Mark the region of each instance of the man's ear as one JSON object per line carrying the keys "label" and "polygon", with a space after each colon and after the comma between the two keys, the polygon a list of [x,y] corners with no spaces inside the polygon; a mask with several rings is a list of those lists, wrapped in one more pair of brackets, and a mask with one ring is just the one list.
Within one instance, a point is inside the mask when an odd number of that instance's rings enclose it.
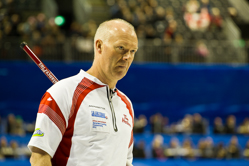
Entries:
{"label": "man's ear", "polygon": [[100,55],[102,53],[103,45],[103,44],[102,40],[98,39],[98,41],[97,39],[95,43],[96,49],[96,50]]}

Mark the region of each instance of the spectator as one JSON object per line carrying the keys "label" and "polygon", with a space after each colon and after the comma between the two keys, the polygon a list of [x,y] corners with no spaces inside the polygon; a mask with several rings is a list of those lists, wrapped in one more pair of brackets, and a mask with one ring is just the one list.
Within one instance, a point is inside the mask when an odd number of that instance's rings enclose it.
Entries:
{"label": "spectator", "polygon": [[17,116],[16,119],[16,130],[15,134],[22,136],[26,133],[25,132],[23,122],[23,118],[22,120],[21,116]]}
{"label": "spectator", "polygon": [[163,133],[164,124],[164,120],[163,116],[159,113],[156,114],[151,116],[150,120],[151,124],[151,132],[154,133]]}
{"label": "spectator", "polygon": [[236,159],[240,158],[240,149],[238,144],[238,140],[237,136],[233,136],[231,139],[227,149],[227,158],[230,159]]}
{"label": "spectator", "polygon": [[238,128],[238,133],[241,134],[249,134],[249,118],[247,118],[249,117],[245,118],[243,122]]}
{"label": "spectator", "polygon": [[152,146],[152,152],[153,158],[162,159],[164,159],[165,158],[164,153],[163,138],[161,135],[156,135],[153,141]]}
{"label": "spectator", "polygon": [[9,114],[7,118],[7,133],[10,134],[16,134],[16,130],[17,124],[16,119],[14,114]]}
{"label": "spectator", "polygon": [[185,158],[190,159],[194,159],[195,157],[195,152],[191,141],[189,140],[191,139],[185,139],[183,143],[182,148],[183,150],[181,155]]}
{"label": "spectator", "polygon": [[204,139],[200,139],[198,143],[198,147],[199,155],[200,158],[205,158],[205,153],[206,143]]}
{"label": "spectator", "polygon": [[215,148],[213,144],[213,139],[210,137],[205,138],[207,139],[200,139],[199,142],[198,146],[199,154],[200,158],[203,158],[210,159],[215,157],[214,152],[215,152]]}
{"label": "spectator", "polygon": [[208,9],[208,13],[211,14],[211,6],[209,0],[201,0],[201,3],[200,8],[204,8]]}
{"label": "spectator", "polygon": [[246,144],[245,148],[243,152],[243,156],[247,159],[249,159],[249,139]]}
{"label": "spectator", "polygon": [[213,139],[210,137],[209,137],[205,139],[205,145],[204,154],[204,158],[206,158],[210,159],[215,157],[214,152],[215,154],[215,148],[213,143]]}
{"label": "spectator", "polygon": [[164,154],[165,156],[169,158],[173,158],[175,159],[179,157],[180,157],[180,151],[181,147],[180,147],[178,138],[174,137],[172,138],[171,138],[170,142],[169,147],[165,149]]}
{"label": "spectator", "polygon": [[223,142],[222,142],[218,143],[218,144],[215,149],[215,158],[218,159],[225,159],[227,155],[227,152],[225,147],[224,146]]}
{"label": "spectator", "polygon": [[209,28],[211,21],[211,15],[209,13],[207,8],[201,8],[201,9],[197,23],[198,29],[199,30],[203,32],[204,32]]}
{"label": "spectator", "polygon": [[163,38],[166,38],[166,35],[170,37],[170,39],[175,39],[175,36],[177,28],[177,22],[175,20],[171,20],[170,22],[169,20],[169,25],[166,29],[164,33],[165,37]]}
{"label": "spectator", "polygon": [[145,152],[145,142],[142,140],[138,141],[134,146],[133,151],[133,157],[136,158],[143,158],[144,159],[146,157]]}
{"label": "spectator", "polygon": [[13,149],[9,146],[6,138],[4,137],[2,137],[0,141],[1,153],[4,157],[5,158],[14,158],[13,151]]}
{"label": "spectator", "polygon": [[236,132],[236,117],[233,115],[229,115],[227,118],[225,126],[225,133],[228,134],[235,134]]}
{"label": "spectator", "polygon": [[19,153],[19,147],[18,143],[14,140],[13,139],[10,143],[10,146],[12,150],[12,155],[14,159],[15,159],[19,158],[20,154]]}
{"label": "spectator", "polygon": [[220,10],[217,8],[212,8],[212,12],[211,23],[211,29],[217,30],[215,29],[217,29],[221,31],[222,29],[223,24],[223,20],[220,14]]}
{"label": "spectator", "polygon": [[205,134],[206,132],[206,127],[205,122],[202,117],[199,113],[195,113],[193,116],[192,132],[192,133],[199,134]]}
{"label": "spectator", "polygon": [[134,130],[133,128],[134,133],[144,133],[145,128],[147,124],[147,120],[145,116],[146,115],[140,114],[142,115],[139,115],[138,119],[135,119],[134,122]]}
{"label": "spectator", "polygon": [[225,133],[225,129],[221,118],[220,117],[216,117],[214,121],[213,132],[216,134],[224,134]]}
{"label": "spectator", "polygon": [[187,12],[192,13],[197,13],[199,11],[200,5],[198,1],[196,0],[189,0],[186,4],[185,8]]}
{"label": "spectator", "polygon": [[188,114],[186,114],[181,123],[181,127],[177,130],[182,132],[185,133],[191,133],[192,129],[193,118],[192,115]]}

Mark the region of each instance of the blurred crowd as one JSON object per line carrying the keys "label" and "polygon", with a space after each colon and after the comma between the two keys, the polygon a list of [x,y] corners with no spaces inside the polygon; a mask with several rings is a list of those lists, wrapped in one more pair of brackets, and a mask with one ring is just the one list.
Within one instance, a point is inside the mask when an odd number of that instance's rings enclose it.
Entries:
{"label": "blurred crowd", "polygon": [[[134,119],[134,135],[145,134],[153,134],[154,138],[151,143],[151,153],[153,158],[161,159],[172,158],[184,158],[189,159],[210,158],[221,159],[240,158],[244,157],[249,159],[249,139],[245,147],[240,147],[237,136],[240,135],[249,135],[249,118],[246,116],[242,122],[237,122],[235,115],[229,115],[224,122],[222,118],[218,117],[214,118],[214,122],[210,124],[207,120],[198,113],[192,114],[187,114],[181,119],[176,122],[170,122],[170,118],[163,116],[160,112],[148,117],[142,114]],[[5,118],[0,118],[0,140],[0,160],[13,158],[12,159],[28,158],[30,156],[30,152],[26,146],[27,142],[20,144],[19,139],[6,139],[10,136],[28,137],[29,139],[35,128],[34,122],[25,122],[21,116],[15,116],[14,114],[10,114]],[[147,158],[146,149],[145,149],[147,145],[143,139],[139,140],[135,139],[134,154],[134,158]],[[212,136],[216,135],[226,135],[231,137],[229,144],[222,142],[214,142]],[[181,142],[177,136],[181,135],[189,136],[194,135],[201,136],[197,143],[193,142],[190,137],[184,138]],[[164,135],[173,136],[170,141],[165,142],[163,136]]]}
{"label": "blurred crowd", "polygon": [[223,19],[220,14],[220,10],[218,8],[214,7],[211,6],[209,0],[201,0],[201,3],[198,2],[200,1],[194,0],[189,0],[186,4],[184,8],[184,19],[185,21],[187,26],[193,31],[204,31],[218,29],[218,30],[222,30],[222,27]]}
{"label": "blurred crowd", "polygon": [[[27,142],[20,141],[19,137],[24,138],[26,135],[31,136],[31,133],[33,133],[35,127],[34,123],[32,123],[24,122],[21,116],[16,116],[13,114],[9,114],[6,118],[0,117],[0,160],[8,159],[12,159],[29,158],[31,154],[28,148],[27,147]],[[9,136],[13,136],[11,138],[7,137]]]}
{"label": "blurred crowd", "polygon": [[[142,43],[140,48],[143,48],[148,53],[141,58],[146,61],[175,62],[207,62],[213,51],[207,44],[205,36],[226,36],[221,34],[223,26],[223,18],[220,9],[211,5],[210,0],[189,0],[182,2],[150,0],[108,0],[106,1],[110,8],[110,18],[122,18],[133,24],[136,30],[138,37]],[[19,11],[14,8],[14,0],[5,0],[0,2],[0,40],[18,36],[22,41],[26,41],[29,45],[34,53],[42,59],[51,60],[66,60],[91,61],[93,58],[93,38],[98,25],[93,19],[88,20],[84,23],[80,23],[74,20],[70,24],[66,29],[55,24],[55,18],[50,18],[40,11],[34,12],[30,15],[24,15]],[[1,51],[0,58],[8,59],[11,47],[10,43],[2,45],[0,51]],[[231,7],[227,9],[233,18],[236,16],[236,9]],[[152,44],[147,44],[144,39],[151,39]],[[211,34],[218,31],[219,35]],[[10,54],[18,54],[17,50],[16,52]],[[173,5],[178,3],[178,7]],[[190,40],[193,42],[188,42]]]}
{"label": "blurred crowd", "polygon": [[236,122],[236,118],[234,115],[230,115],[225,119],[225,123],[222,118],[218,117],[215,118],[213,124],[211,124],[203,117],[198,113],[192,114],[194,115],[186,114],[183,119],[181,119],[176,122],[169,122],[169,118],[164,116],[163,117],[161,113],[156,113],[149,118],[149,120],[142,114],[137,117],[139,118],[135,118],[134,125],[134,133],[140,134],[141,133],[145,133],[148,128],[149,128],[150,132],[156,134],[242,134],[249,135],[249,118],[245,117],[243,121],[239,124]]}
{"label": "blurred crowd", "polygon": [[223,18],[221,17],[219,9],[211,6],[209,0],[201,0],[201,4],[198,0],[188,0],[184,6],[180,6],[178,10],[181,10],[182,14],[180,17],[175,15],[175,12],[172,6],[165,7],[160,5],[157,0],[109,0],[109,4],[111,7],[111,14],[112,18],[122,18],[126,20],[134,25],[137,32],[139,38],[144,38],[148,39],[161,38],[166,42],[173,41],[178,42],[182,42],[182,34],[178,30],[178,23],[183,17],[187,26],[190,30],[197,31],[204,31],[217,29],[221,30],[222,26]]}
{"label": "blurred crowd", "polygon": [[[245,147],[241,147],[238,141],[237,136],[233,135],[227,145],[222,141],[215,143],[214,142],[212,137],[204,137],[200,139],[196,145],[190,138],[185,138],[182,142],[176,137],[172,137],[168,143],[165,143],[162,135],[158,134],[154,137],[151,147],[152,145],[151,150],[152,158],[161,159],[180,159],[178,158],[190,159],[240,159],[242,158],[249,159],[249,139],[247,142]],[[139,140],[137,143],[136,141],[133,150],[134,158],[147,158],[146,150],[146,146],[144,140]]]}
{"label": "blurred crowd", "polygon": [[[247,117],[240,123],[236,122],[236,117],[233,115],[229,115],[226,119],[224,123],[221,117],[215,117],[213,124],[209,124],[209,122],[198,113],[192,115],[188,114],[184,116],[184,118],[176,122],[169,123],[169,118],[162,116],[159,112],[149,117],[149,120],[142,114],[135,118],[134,125],[134,134],[141,134],[150,132],[155,134],[151,147],[151,153],[153,158],[161,159],[172,158],[200,159],[210,158],[217,159],[234,159],[245,158],[249,159],[249,139],[245,147],[240,147],[237,136],[240,135],[249,135],[249,118]],[[143,139],[141,140],[135,141],[134,152],[134,158],[147,158],[145,141]],[[214,143],[212,135],[226,135],[231,137],[229,144],[225,145],[225,139],[223,143],[223,141]],[[195,135],[201,136],[197,144],[194,144],[191,138],[186,138],[180,142],[177,135],[182,134],[190,136]],[[164,134],[169,135],[176,135],[168,142],[164,142],[163,137]]]}

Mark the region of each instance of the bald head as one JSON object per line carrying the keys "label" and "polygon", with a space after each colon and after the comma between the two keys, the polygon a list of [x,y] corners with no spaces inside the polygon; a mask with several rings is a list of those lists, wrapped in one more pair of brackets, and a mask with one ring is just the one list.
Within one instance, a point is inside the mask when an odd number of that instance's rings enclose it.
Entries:
{"label": "bald head", "polygon": [[[104,22],[100,24],[96,32],[94,39],[94,43],[98,40],[100,39],[101,40],[104,42],[108,41],[111,36],[116,34],[114,33],[120,31],[127,32],[134,33],[135,36],[135,30],[133,26],[134,25],[132,25],[126,21],[121,19],[113,19]],[[94,49],[95,48],[95,44],[94,45]]]}

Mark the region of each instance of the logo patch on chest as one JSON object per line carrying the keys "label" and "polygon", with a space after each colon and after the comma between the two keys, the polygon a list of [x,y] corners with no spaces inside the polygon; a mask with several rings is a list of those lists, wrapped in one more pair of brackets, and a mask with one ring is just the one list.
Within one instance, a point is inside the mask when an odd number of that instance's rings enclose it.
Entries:
{"label": "logo patch on chest", "polygon": [[125,116],[122,118],[122,122],[126,124],[131,127],[130,123],[129,122],[129,118],[128,120],[127,115],[123,114]]}
{"label": "logo patch on chest", "polygon": [[108,117],[104,115],[106,114],[101,112],[95,111],[91,111],[92,117],[96,117],[108,119]]}
{"label": "logo patch on chest", "polygon": [[92,122],[92,130],[94,131],[109,132],[108,118],[106,114],[106,113],[94,110],[91,110]]}

